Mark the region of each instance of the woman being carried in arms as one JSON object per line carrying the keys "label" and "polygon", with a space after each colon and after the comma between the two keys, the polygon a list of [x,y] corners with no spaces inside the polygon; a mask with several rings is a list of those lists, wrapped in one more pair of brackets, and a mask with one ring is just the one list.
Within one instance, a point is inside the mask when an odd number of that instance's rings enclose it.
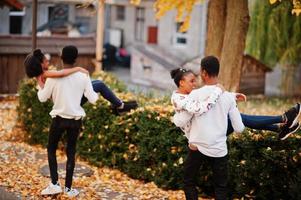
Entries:
{"label": "woman being carried in arms", "polygon": [[[89,75],[89,72],[85,69],[80,67],[76,67],[68,69],[63,69],[58,71],[54,70],[48,70],[49,60],[45,56],[40,49],[36,49],[25,58],[24,64],[26,73],[29,78],[35,77],[38,78],[43,82],[45,82],[47,78],[59,78],[64,77],[76,72],[81,72],[85,73]],[[115,113],[119,113],[126,112],[137,107],[137,102],[135,101],[124,102],[117,97],[102,81],[98,80],[92,80],[92,85],[95,92],[99,93],[107,100],[112,103]],[[88,100],[83,97],[81,104],[83,104]]]}
{"label": "woman being carried in arms", "polygon": [[[216,89],[207,99],[198,101],[192,100],[188,97],[191,91],[196,88],[196,76],[191,70],[187,70],[183,68],[179,68],[171,71],[171,76],[178,88],[177,90],[173,92],[171,99],[172,104],[175,110],[174,121],[175,125],[181,128],[184,132],[187,138],[189,134],[191,123],[192,115],[200,115],[205,113],[211,109],[214,105],[218,98],[222,94],[223,90],[222,85],[217,85]],[[293,107],[291,108],[282,115],[276,116],[260,116],[241,114],[242,120],[245,126],[252,129],[263,130],[268,130],[273,131],[279,134],[279,139],[282,140],[286,139],[288,136],[298,130],[299,126],[298,119],[301,111],[299,102]],[[246,100],[245,95],[238,93],[233,93],[236,97],[237,100]],[[228,128],[227,133],[229,134],[233,132],[233,129],[231,123],[228,123]]]}

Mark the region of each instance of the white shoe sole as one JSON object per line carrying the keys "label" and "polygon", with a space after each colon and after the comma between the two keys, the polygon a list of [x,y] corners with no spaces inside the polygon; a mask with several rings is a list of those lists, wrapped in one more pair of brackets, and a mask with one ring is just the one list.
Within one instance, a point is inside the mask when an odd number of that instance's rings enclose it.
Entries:
{"label": "white shoe sole", "polygon": [[70,198],[75,197],[79,195],[79,192],[71,195],[66,194],[68,193],[64,193]]}
{"label": "white shoe sole", "polygon": [[75,197],[79,195],[80,194],[75,194],[77,195],[66,195],[70,198]]}
{"label": "white shoe sole", "polygon": [[43,193],[42,191],[41,195],[54,195],[62,193],[64,191],[57,191],[59,192],[51,193]]}
{"label": "white shoe sole", "polygon": [[289,128],[291,128],[296,125],[296,123],[299,121],[299,117],[301,113],[301,105],[299,105],[300,107],[299,111],[293,122]]}
{"label": "white shoe sole", "polygon": [[290,136],[290,135],[294,133],[299,129],[301,125],[299,123],[299,126],[295,129],[289,133],[284,137],[279,140],[284,140]]}

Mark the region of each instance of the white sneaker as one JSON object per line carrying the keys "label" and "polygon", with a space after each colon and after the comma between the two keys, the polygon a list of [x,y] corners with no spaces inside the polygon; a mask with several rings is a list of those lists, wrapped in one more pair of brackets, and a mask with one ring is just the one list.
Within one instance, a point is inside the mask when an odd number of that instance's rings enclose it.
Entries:
{"label": "white sneaker", "polygon": [[70,188],[65,187],[65,192],[68,197],[74,197],[78,195],[79,193],[79,191],[78,190],[73,188],[69,189]]}
{"label": "white sneaker", "polygon": [[54,184],[50,183],[48,187],[43,190],[42,189],[41,195],[51,195],[58,194],[62,192],[62,188],[60,187],[59,183]]}

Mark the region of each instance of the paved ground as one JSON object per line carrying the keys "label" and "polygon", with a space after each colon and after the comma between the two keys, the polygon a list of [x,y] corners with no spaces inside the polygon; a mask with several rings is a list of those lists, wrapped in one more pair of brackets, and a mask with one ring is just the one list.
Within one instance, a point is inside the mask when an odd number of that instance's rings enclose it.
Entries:
{"label": "paved ground", "polygon": [[21,199],[20,195],[18,195],[12,192],[8,192],[7,189],[8,188],[2,187],[0,185],[0,200],[16,200]]}

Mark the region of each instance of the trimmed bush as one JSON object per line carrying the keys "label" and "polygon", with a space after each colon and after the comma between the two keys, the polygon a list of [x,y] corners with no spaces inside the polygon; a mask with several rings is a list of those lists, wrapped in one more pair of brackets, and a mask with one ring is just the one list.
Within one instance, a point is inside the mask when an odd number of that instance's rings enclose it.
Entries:
{"label": "trimmed bush", "polygon": [[[124,92],[124,86],[112,76],[102,73],[100,77],[105,77],[105,82],[111,86],[120,98],[125,100],[138,99],[140,107],[134,111],[118,117],[112,113],[109,103],[101,97],[96,105],[86,104],[84,108],[87,114],[83,122],[83,129],[80,135],[77,148],[78,154],[95,165],[117,168],[134,178],[155,182],[159,187],[177,189],[182,187],[183,165],[187,152],[187,142],[180,129],[174,126],[170,119],[173,114],[171,105],[169,105],[169,98],[156,99],[143,96],[135,97],[132,93]],[[271,199],[301,199],[301,143],[300,136],[296,135],[284,141],[278,141],[276,134],[268,132],[252,132],[248,130],[241,134],[235,134],[229,137],[228,143],[229,147],[229,181],[232,197],[242,198]],[[46,145],[51,118],[49,114],[52,104],[49,100],[47,103],[40,103],[37,97],[36,82],[31,79],[25,79],[20,85],[19,92],[20,96],[19,100],[20,104],[18,108],[20,118],[28,134],[29,142]],[[198,177],[200,193],[209,195],[213,192],[211,171],[208,164],[204,163]]]}

